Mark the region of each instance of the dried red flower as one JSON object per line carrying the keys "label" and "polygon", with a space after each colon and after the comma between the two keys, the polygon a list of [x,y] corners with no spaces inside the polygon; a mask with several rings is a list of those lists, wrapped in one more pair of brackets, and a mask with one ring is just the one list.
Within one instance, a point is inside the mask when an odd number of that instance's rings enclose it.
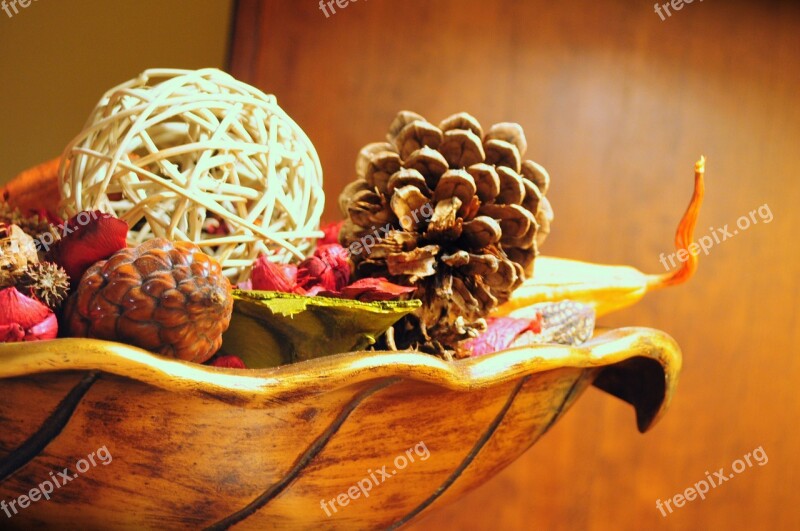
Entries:
{"label": "dried red flower", "polygon": [[342,221],[329,223],[321,227],[321,229],[324,234],[324,236],[318,240],[318,245],[336,244],[340,243],[338,237],[341,229],[344,223],[344,220],[340,220]]}
{"label": "dried red flower", "polygon": [[55,314],[46,306],[40,302],[19,292],[16,288],[10,287],[0,291],[0,342],[13,342],[52,339],[56,338],[58,333],[58,323]]}
{"label": "dried red flower", "polygon": [[63,268],[71,279],[73,287],[77,285],[86,270],[98,261],[107,259],[113,254],[127,246],[126,241],[128,229],[127,223],[108,214],[98,211],[84,211],[75,216],[62,226],[62,238],[52,250],[51,259]]}
{"label": "dried red flower", "polygon": [[350,278],[350,271],[349,256],[347,250],[339,244],[326,244],[318,247],[313,256],[300,263],[297,274],[297,285],[307,291],[317,286],[326,291],[340,292],[348,283]]}
{"label": "dried red flower", "polygon": [[228,368],[245,369],[247,368],[243,361],[238,356],[230,355],[223,355],[215,358],[208,364],[212,366]]}
{"label": "dried red flower", "polygon": [[275,291],[301,294],[307,296],[320,296],[344,298],[367,302],[396,300],[414,292],[415,288],[394,284],[383,278],[363,278],[349,285],[350,273],[349,252],[336,242],[319,246],[313,255],[302,262],[298,266],[271,263],[266,256],[259,257],[254,264],[250,279],[238,285],[240,289]]}
{"label": "dried red flower", "polygon": [[466,341],[463,346],[466,350],[470,351],[472,356],[479,356],[502,350],[508,348],[513,342],[517,338],[524,333],[530,331],[534,333],[540,333],[542,329],[542,314],[538,314],[534,320],[526,319],[503,317],[489,320],[487,329],[479,337]]}
{"label": "dried red flower", "polygon": [[366,302],[396,300],[406,295],[414,292],[416,288],[412,287],[401,286],[390,282],[385,278],[366,278],[358,280],[342,289],[341,294],[343,298],[358,300]]}
{"label": "dried red flower", "polygon": [[297,293],[308,296],[322,296],[343,298],[369,302],[395,300],[414,292],[415,288],[394,284],[383,278],[365,278],[348,285],[350,274],[349,256],[347,250],[338,244],[321,245],[311,257],[305,260],[298,266],[272,263],[264,256],[259,257],[254,264],[250,279],[238,285],[240,289],[248,289]]}
{"label": "dried red flower", "polygon": [[298,266],[295,264],[279,264],[279,266],[285,276],[289,281],[290,285],[292,285],[296,289],[297,283]]}
{"label": "dried red flower", "polygon": [[254,262],[250,280],[252,289],[256,290],[275,291],[290,293],[296,289],[297,266],[290,264],[277,264],[269,261],[267,257],[262,255]]}

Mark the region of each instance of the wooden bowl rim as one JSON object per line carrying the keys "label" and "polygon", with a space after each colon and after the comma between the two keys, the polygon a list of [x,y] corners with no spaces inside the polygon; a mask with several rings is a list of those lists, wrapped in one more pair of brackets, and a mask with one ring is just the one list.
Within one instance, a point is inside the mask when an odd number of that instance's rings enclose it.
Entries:
{"label": "wooden bowl rim", "polygon": [[651,328],[627,327],[602,332],[581,346],[541,345],[514,348],[479,357],[449,362],[430,355],[413,351],[365,351],[337,354],[273,368],[245,370],[213,367],[163,357],[129,345],[101,340],[70,338],[36,342],[0,344],[0,379],[25,376],[47,372],[78,370],[96,370],[134,379],[171,391],[204,389],[209,392],[245,396],[256,394],[264,398],[277,399],[288,394],[325,392],[356,383],[387,377],[411,379],[458,391],[468,391],[492,386],[528,375],[561,368],[594,368],[607,366],[639,356],[656,360],[664,367],[667,377],[678,375],[681,363],[680,349],[674,339],[664,332]]}

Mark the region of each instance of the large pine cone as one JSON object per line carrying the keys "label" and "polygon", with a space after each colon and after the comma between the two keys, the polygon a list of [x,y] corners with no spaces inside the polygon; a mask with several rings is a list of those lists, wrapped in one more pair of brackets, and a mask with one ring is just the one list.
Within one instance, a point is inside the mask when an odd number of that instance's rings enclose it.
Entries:
{"label": "large pine cone", "polygon": [[523,159],[527,146],[522,127],[513,123],[498,123],[484,133],[477,119],[466,113],[455,114],[435,126],[416,113],[402,110],[391,124],[387,142],[369,144],[361,150],[355,167],[359,178],[347,186],[340,197],[340,207],[347,218],[338,239],[350,249],[356,277],[386,276],[395,283],[418,287],[415,296],[425,303],[412,320],[406,320],[395,332],[398,347],[414,347],[445,354],[452,350],[459,354],[458,342],[476,335],[486,327],[484,318],[497,305],[507,301],[512,291],[532,273],[537,250],[548,233],[553,211],[544,195],[550,185],[547,171],[532,161]]}
{"label": "large pine cone", "polygon": [[233,304],[231,283],[223,276],[219,263],[203,253],[193,243],[179,242],[175,243],[159,237],[137,247],[122,249],[107,260],[96,263],[83,276],[76,292],[68,301],[65,313],[71,335],[126,342],[166,356],[201,363],[209,359],[221,346],[223,333],[230,323]]}

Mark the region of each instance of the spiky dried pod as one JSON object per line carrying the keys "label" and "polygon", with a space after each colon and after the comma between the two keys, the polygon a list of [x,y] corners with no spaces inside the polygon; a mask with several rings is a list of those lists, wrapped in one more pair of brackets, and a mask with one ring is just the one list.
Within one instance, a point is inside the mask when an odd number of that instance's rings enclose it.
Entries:
{"label": "spiky dried pod", "polygon": [[67,297],[70,287],[70,280],[65,270],[56,264],[49,262],[41,262],[30,265],[18,275],[16,287],[25,294],[29,292],[40,301],[52,309],[57,309]]}

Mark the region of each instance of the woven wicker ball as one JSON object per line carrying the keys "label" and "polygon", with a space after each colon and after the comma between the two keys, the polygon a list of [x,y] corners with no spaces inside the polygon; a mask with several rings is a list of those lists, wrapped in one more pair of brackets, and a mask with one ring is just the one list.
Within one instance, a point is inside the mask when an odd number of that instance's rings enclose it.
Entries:
{"label": "woven wicker ball", "polygon": [[98,209],[123,219],[130,225],[129,243],[134,245],[155,237],[194,242],[221,263],[227,277],[242,279],[253,261],[263,252],[279,263],[303,258],[312,249],[324,205],[321,165],[313,145],[298,125],[277,104],[275,98],[216,69],[189,70],[153,69],[107,92],[93,111],[83,131],[65,149],[60,169],[63,214],[70,216],[84,210]]}

